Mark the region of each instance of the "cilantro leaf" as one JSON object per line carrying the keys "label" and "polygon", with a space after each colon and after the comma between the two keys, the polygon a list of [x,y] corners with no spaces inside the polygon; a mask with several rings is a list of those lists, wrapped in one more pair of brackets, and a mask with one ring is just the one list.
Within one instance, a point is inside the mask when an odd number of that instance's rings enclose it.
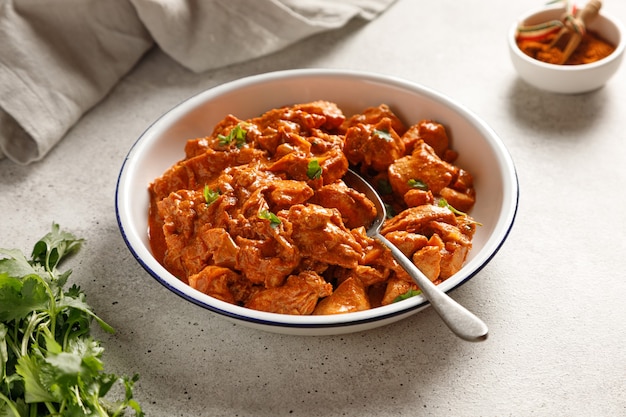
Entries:
{"label": "cilantro leaf", "polygon": [[26,318],[32,311],[38,311],[47,309],[50,297],[45,286],[42,282],[41,278],[35,275],[29,275],[23,279],[19,278],[11,277],[4,273],[0,277],[0,321],[7,322]]}
{"label": "cilantro leaf", "polygon": [[481,225],[483,224],[469,217],[467,213],[461,211],[456,209],[456,208],[449,204],[445,198],[441,197],[438,201],[437,205],[440,207],[444,208],[448,208],[451,212],[458,216],[466,217],[469,222],[479,226],[483,226]]}
{"label": "cilantro leaf", "polygon": [[307,177],[312,180],[318,179],[321,177],[322,173],[322,168],[319,163],[318,159],[313,159],[308,162],[307,169]]}
{"label": "cilantro leaf", "polygon": [[398,296],[393,300],[393,303],[407,299],[421,294],[422,292],[421,290],[411,289],[405,293]]}
{"label": "cilantro leaf", "polygon": [[382,139],[387,142],[393,142],[393,137],[390,132],[386,130],[374,129],[373,134],[373,136],[376,136]]}
{"label": "cilantro leaf", "polygon": [[456,215],[461,216],[467,216],[467,214],[458,210],[448,203],[446,199],[441,197],[438,201],[438,206],[443,208],[447,208],[451,211]]}
{"label": "cilantro leaf", "polygon": [[227,135],[219,134],[218,137],[219,144],[222,146],[227,146],[234,142],[237,148],[241,148],[246,144],[247,131],[243,128],[241,124],[237,124],[236,126],[231,129]]}
{"label": "cilantro leaf", "polygon": [[393,193],[393,190],[391,185],[389,181],[387,180],[381,179],[377,181],[377,191],[382,195],[389,195]]}
{"label": "cilantro leaf", "polygon": [[386,214],[386,218],[389,219],[393,218],[397,214],[395,210],[391,204],[385,203],[384,203]]}
{"label": "cilantro leaf", "polygon": [[274,228],[281,224],[281,220],[273,213],[268,210],[263,210],[259,212],[258,216],[260,219],[269,220],[270,224],[271,227]]}
{"label": "cilantro leaf", "polygon": [[58,398],[43,384],[42,379],[44,379],[44,367],[41,359],[31,354],[32,355],[25,355],[20,357],[16,366],[16,373],[23,378],[25,389],[25,403],[51,402],[59,402],[60,398]]}
{"label": "cilantro leaf", "polygon": [[219,190],[214,190],[209,188],[208,185],[205,185],[203,190],[203,194],[205,199],[206,204],[209,205],[216,201],[219,197],[221,194]]}
{"label": "cilantro leaf", "polygon": [[409,179],[407,183],[409,187],[425,191],[428,191],[429,187],[428,186],[424,181],[417,179]]}
{"label": "cilantro leaf", "polygon": [[40,264],[48,271],[53,271],[56,267],[63,259],[79,250],[84,240],[78,239],[70,233],[61,231],[58,224],[53,223],[52,227],[52,231],[47,234],[38,241],[33,248],[32,255],[33,262]]}

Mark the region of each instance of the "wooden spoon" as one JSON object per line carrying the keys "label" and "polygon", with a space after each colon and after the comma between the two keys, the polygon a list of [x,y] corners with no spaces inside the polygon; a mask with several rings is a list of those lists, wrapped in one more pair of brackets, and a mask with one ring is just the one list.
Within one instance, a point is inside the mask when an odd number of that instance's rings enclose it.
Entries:
{"label": "wooden spoon", "polygon": [[559,32],[549,46],[551,48],[553,47],[558,49],[562,48],[563,53],[558,64],[564,64],[569,58],[580,44],[583,35],[586,29],[586,25],[597,16],[602,5],[601,0],[590,0],[583,9],[578,12],[574,18],[565,18],[565,25]]}

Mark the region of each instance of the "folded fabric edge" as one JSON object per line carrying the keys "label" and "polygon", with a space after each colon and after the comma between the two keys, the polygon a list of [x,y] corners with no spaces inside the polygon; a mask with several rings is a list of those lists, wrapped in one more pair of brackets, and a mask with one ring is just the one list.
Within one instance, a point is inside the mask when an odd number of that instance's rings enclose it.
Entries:
{"label": "folded fabric edge", "polygon": [[[232,0],[228,2],[208,1],[192,6],[166,2],[168,0],[131,0],[141,20],[161,50],[187,69],[197,73],[239,63],[269,55],[316,34],[340,28],[356,17],[371,21],[397,0],[346,0],[339,2],[332,0],[259,0],[252,3],[242,0]],[[189,16],[205,16],[202,25],[189,25],[189,18]],[[228,27],[234,21],[239,22],[236,36],[229,35]],[[248,43],[242,43],[241,39],[248,39]],[[180,39],[186,40],[181,44]]]}
{"label": "folded fabric edge", "polygon": [[25,165],[39,160],[45,156],[46,152],[41,150],[39,145],[20,125],[13,117],[2,109],[0,109],[0,159],[6,158],[20,165]]}

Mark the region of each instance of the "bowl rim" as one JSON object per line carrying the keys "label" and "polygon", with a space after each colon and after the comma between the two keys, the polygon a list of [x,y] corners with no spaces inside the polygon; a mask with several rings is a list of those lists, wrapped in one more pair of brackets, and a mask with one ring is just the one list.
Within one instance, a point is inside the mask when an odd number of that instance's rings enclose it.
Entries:
{"label": "bowl rim", "polygon": [[621,58],[626,47],[625,29],[620,20],[601,12],[597,16],[605,19],[616,27],[620,37],[619,43],[615,46],[615,50],[609,55],[599,60],[587,64],[569,65],[561,65],[544,62],[533,58],[525,54],[519,47],[516,41],[516,32],[519,24],[540,13],[561,11],[565,11],[565,7],[560,5],[551,5],[532,9],[523,14],[510,26],[507,38],[509,47],[517,57],[530,64],[545,69],[566,72],[575,72],[586,71],[606,65]]}
{"label": "bowl rim", "polygon": [[421,295],[389,305],[363,311],[336,315],[308,316],[289,315],[257,311],[233,305],[209,296],[193,288],[176,278],[156,261],[147,247],[135,236],[125,210],[124,193],[129,183],[134,162],[133,158],[148,142],[151,135],[156,135],[155,129],[185,114],[185,109],[194,109],[206,101],[212,100],[235,90],[282,79],[312,78],[355,79],[371,81],[421,94],[452,109],[470,122],[489,142],[502,163],[503,183],[510,187],[510,200],[503,200],[502,216],[496,225],[501,225],[495,244],[489,253],[472,268],[464,278],[454,284],[448,280],[440,284],[443,291],[448,292],[462,285],[481,271],[497,253],[505,242],[514,224],[519,204],[519,183],[516,169],[511,155],[495,131],[474,113],[461,104],[442,94],[420,84],[393,76],[372,72],[343,69],[310,69],[283,70],[253,75],[234,80],[203,90],[180,102],[165,112],[146,128],[132,145],[123,162],[117,180],[115,195],[116,220],[124,242],[137,262],[155,279],[172,292],[194,304],[231,319],[274,328],[290,328],[313,329],[347,327],[382,321],[415,312],[428,306],[428,301]]}

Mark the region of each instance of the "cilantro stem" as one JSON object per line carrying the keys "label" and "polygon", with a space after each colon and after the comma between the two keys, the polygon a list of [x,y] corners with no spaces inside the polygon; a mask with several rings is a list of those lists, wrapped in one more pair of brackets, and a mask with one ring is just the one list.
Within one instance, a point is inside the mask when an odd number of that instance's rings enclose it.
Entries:
{"label": "cilantro stem", "polygon": [[[60,230],[57,224],[53,224],[52,231],[36,243],[30,260],[18,249],[0,249],[0,339],[0,415],[8,417],[58,417],[66,415],[79,416],[108,417],[112,415],[122,417],[127,409],[135,410],[135,417],[144,417],[141,407],[132,397],[132,384],[138,377],[126,379],[103,373],[102,352],[99,342],[90,336],[90,324],[93,319],[107,332],[113,332],[112,328],[96,315],[85,301],[85,295],[76,284],[66,291],[64,287],[71,271],[60,273],[56,268],[64,258],[78,250],[82,240]],[[114,403],[103,399],[116,381],[124,385],[126,398]]]}
{"label": "cilantro stem", "polygon": [[4,401],[15,417],[21,417],[21,416],[19,412],[15,406],[15,403],[12,401],[1,392],[0,393],[0,399]]}
{"label": "cilantro stem", "polygon": [[[53,404],[49,402],[45,402],[46,407],[50,413],[51,416],[59,415],[63,415],[61,411],[57,411]],[[36,404],[33,404],[35,405],[31,408],[31,412],[34,408],[34,410],[38,409],[36,408]],[[37,415],[35,411],[35,413],[30,413],[34,415],[32,416],[36,416]]]}
{"label": "cilantro stem", "polygon": [[40,313],[30,315],[27,326],[24,332],[24,336],[22,340],[22,345],[20,351],[20,356],[24,356],[28,355],[28,350],[31,339],[37,339],[32,336],[36,327],[45,319],[45,316]]}

